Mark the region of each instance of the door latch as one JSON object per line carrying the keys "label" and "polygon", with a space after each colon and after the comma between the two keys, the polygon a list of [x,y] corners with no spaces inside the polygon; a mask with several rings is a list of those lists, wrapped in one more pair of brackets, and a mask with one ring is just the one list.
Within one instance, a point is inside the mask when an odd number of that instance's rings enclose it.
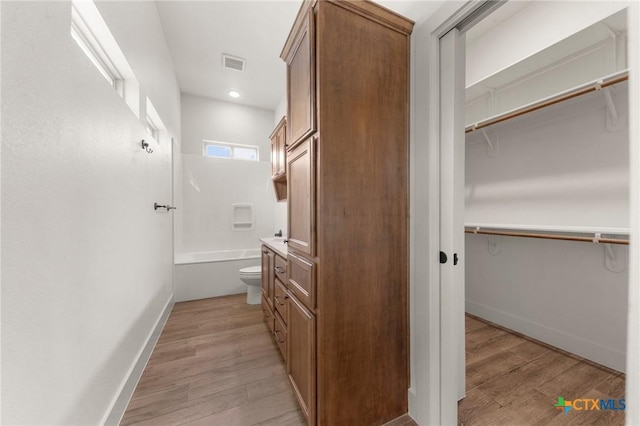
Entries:
{"label": "door latch", "polygon": [[453,260],[453,262],[454,266],[458,264],[459,259],[457,253],[454,253]]}

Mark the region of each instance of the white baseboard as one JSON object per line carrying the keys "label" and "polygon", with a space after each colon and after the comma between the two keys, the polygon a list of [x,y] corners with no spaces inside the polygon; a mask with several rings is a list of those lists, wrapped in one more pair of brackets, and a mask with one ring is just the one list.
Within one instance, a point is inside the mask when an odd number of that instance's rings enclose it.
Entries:
{"label": "white baseboard", "polygon": [[492,307],[466,300],[466,311],[471,314],[527,336],[597,363],[621,372],[625,371],[626,357],[625,353],[611,348],[602,346],[596,342],[579,337],[515,315],[496,309]]}
{"label": "white baseboard", "polygon": [[120,423],[132,396],[152,353],[174,305],[174,297],[171,295],[147,339],[145,344],[137,356],[136,361],[132,366],[123,382],[121,388],[102,421],[101,424],[107,426],[116,426]]}

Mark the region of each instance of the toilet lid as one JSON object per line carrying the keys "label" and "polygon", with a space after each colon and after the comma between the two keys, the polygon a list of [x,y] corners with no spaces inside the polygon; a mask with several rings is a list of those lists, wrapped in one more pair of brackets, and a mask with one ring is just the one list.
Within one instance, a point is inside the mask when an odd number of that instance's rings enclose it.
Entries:
{"label": "toilet lid", "polygon": [[260,274],[261,272],[261,266],[259,265],[255,265],[257,266],[252,266],[240,269],[238,273],[245,275],[253,275]]}

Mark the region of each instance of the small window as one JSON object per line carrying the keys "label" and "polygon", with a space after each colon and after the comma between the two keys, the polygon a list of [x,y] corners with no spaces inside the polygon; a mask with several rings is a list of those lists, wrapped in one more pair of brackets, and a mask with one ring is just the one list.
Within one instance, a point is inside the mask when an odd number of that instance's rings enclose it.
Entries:
{"label": "small window", "polygon": [[72,9],[71,36],[94,65],[108,82],[112,86],[119,91],[121,90],[121,82],[122,78],[116,68],[111,62],[109,57],[95,37],[84,20],[80,16],[80,15],[73,6]]}
{"label": "small window", "polygon": [[208,141],[204,140],[204,156],[209,157],[255,161],[259,161],[258,146],[234,144],[223,142]]}
{"label": "small window", "polygon": [[149,116],[147,116],[146,123],[146,129],[149,134],[157,141],[159,141],[159,139],[158,135],[159,131],[158,127]]}

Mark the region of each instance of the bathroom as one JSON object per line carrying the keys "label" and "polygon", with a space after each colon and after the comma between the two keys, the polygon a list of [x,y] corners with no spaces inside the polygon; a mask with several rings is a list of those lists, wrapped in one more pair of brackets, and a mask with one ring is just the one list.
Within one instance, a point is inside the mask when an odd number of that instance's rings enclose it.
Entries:
{"label": "bathroom", "polygon": [[[248,286],[239,279],[239,269],[254,267],[255,286],[248,291],[258,291],[253,303],[260,304],[259,275],[260,258],[260,238],[281,234],[286,236],[287,212],[286,200],[277,202],[271,178],[271,151],[269,135],[285,113],[286,103],[283,97],[274,111],[213,99],[185,94],[181,96],[183,135],[180,155],[174,156],[174,170],[182,169],[182,173],[176,175],[177,203],[182,207],[175,212],[175,293],[176,302],[247,292]],[[210,141],[257,146],[257,161],[209,157],[204,155],[204,144]]]}
{"label": "bathroom", "polygon": [[[122,51],[112,59],[120,72],[118,82],[107,81],[70,34],[77,10],[94,2],[73,0],[49,2],[0,2],[2,39],[2,313],[2,424],[117,424],[176,302],[246,293],[253,304],[256,294],[243,280],[258,282],[260,239],[288,237],[287,201],[278,201],[272,177],[269,135],[287,112],[285,63],[278,57],[300,2],[181,2],[177,1],[95,2],[103,23],[94,33],[113,36],[100,42],[106,50],[118,45]],[[385,1],[378,2],[416,21],[411,40],[410,138],[409,311],[411,388],[408,395],[410,412],[420,424],[440,424],[440,401],[450,409],[456,402],[439,383],[446,347],[440,351],[441,316],[438,253],[439,248],[437,154],[437,123],[436,32],[464,3],[453,1]],[[256,55],[266,54],[279,71],[273,82],[265,85],[266,74],[249,59],[245,64],[251,90],[240,88],[236,70],[200,75],[206,82],[224,74],[225,78],[215,82],[219,95],[183,86],[181,79],[197,79],[183,66],[186,54],[200,55],[219,70],[224,62],[220,54],[206,49],[217,39],[231,44],[250,36]],[[556,8],[557,13],[530,13],[526,16],[555,30],[526,40],[547,44],[578,30],[629,5],[629,44],[638,47],[640,7],[636,2],[601,2],[583,8],[574,2],[522,2],[534,8]],[[637,250],[634,246],[629,258],[629,354],[639,354]],[[270,21],[269,34],[280,41],[269,52],[263,43],[266,31],[251,33],[240,25],[231,29],[230,16]],[[637,142],[632,151],[631,211],[638,213],[639,198]],[[207,157],[207,152],[218,152],[239,147],[255,154],[249,161]],[[630,49],[631,93],[638,94],[639,49]],[[263,338],[269,337],[258,306],[243,303],[243,308],[255,310]],[[628,355],[629,377],[638,377],[637,356]],[[183,24],[196,19],[211,31],[205,35]],[[503,44],[514,55],[537,46]],[[627,398],[640,395],[636,380],[629,380]],[[638,141],[638,121],[630,119],[631,141]],[[204,9],[195,16],[186,16],[185,3]],[[627,411],[631,424],[640,423],[640,409]],[[254,89],[270,92],[269,100],[252,98]],[[637,213],[629,227],[635,239],[640,228]],[[636,116],[640,104],[636,96],[628,111]],[[231,48],[227,54],[250,57]],[[232,98],[230,89],[239,90],[240,99]],[[371,237],[386,236],[377,227]],[[93,12],[84,10],[88,22]]]}

